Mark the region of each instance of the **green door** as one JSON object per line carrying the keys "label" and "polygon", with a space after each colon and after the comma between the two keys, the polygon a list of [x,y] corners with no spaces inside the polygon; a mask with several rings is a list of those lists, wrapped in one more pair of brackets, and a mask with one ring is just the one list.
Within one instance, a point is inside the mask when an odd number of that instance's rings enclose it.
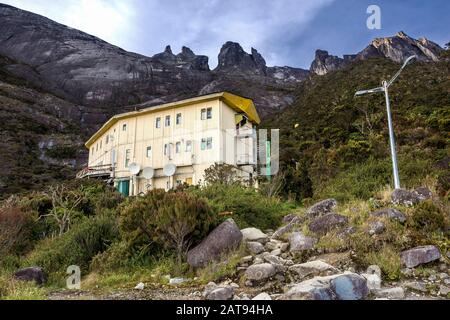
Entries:
{"label": "green door", "polygon": [[118,184],[118,191],[124,196],[128,197],[129,195],[129,191],[130,181],[128,180],[120,180]]}

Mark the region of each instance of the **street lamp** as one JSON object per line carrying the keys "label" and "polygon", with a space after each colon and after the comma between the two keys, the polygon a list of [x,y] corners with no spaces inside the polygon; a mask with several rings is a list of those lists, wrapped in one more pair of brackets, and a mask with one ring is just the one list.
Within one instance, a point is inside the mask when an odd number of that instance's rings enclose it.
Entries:
{"label": "street lamp", "polygon": [[395,145],[395,140],[390,107],[390,103],[389,98],[388,89],[398,77],[407,64],[411,62],[416,56],[414,55],[407,58],[397,73],[393,76],[391,80],[382,82],[382,86],[373,89],[356,91],[355,96],[359,96],[372,93],[385,92],[386,105],[388,122],[391,155],[393,169],[394,183],[395,189],[400,189],[400,181],[398,171],[397,159]]}

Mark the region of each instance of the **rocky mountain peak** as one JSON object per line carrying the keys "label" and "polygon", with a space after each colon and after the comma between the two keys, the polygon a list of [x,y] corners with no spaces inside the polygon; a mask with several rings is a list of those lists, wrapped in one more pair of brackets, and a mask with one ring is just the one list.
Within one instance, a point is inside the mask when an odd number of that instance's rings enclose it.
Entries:
{"label": "rocky mountain peak", "polygon": [[219,54],[218,59],[218,67],[215,69],[218,71],[235,71],[250,72],[266,74],[266,63],[264,59],[258,52],[258,51],[252,47],[251,54],[245,52],[239,43],[228,41],[222,47]]}
{"label": "rocky mountain peak", "polygon": [[321,75],[325,74],[333,70],[340,69],[348,63],[354,60],[363,60],[378,57],[384,57],[398,63],[402,63],[407,58],[412,55],[416,55],[418,60],[427,62],[432,61],[438,61],[443,50],[439,45],[425,38],[415,39],[411,37],[401,30],[392,37],[376,38],[364,49],[356,55],[344,55],[343,59],[336,56],[329,55],[327,51],[317,49],[315,59],[311,66],[311,72]]}
{"label": "rocky mountain peak", "polygon": [[316,50],[315,58],[311,65],[310,71],[318,75],[323,75],[331,71],[336,70],[342,67],[347,61],[351,60],[352,55],[347,55],[345,59],[340,58],[329,54],[327,50]]}
{"label": "rocky mountain peak", "polygon": [[164,51],[164,53],[168,53],[167,54],[173,55],[173,53],[170,45],[167,45]]}

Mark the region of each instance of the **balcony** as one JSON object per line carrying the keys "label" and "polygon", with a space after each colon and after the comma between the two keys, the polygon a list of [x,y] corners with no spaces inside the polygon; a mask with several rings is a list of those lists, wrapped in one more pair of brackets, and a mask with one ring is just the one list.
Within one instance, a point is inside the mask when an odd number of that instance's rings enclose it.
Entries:
{"label": "balcony", "polygon": [[109,178],[113,177],[114,171],[114,170],[113,166],[108,164],[109,165],[103,165],[97,166],[87,167],[78,172],[76,176],[77,179],[88,178]]}

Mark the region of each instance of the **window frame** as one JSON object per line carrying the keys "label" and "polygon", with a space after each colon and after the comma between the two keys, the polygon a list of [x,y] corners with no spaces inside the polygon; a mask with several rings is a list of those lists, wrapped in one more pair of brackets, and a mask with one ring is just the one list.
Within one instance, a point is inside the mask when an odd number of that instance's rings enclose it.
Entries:
{"label": "window frame", "polygon": [[[192,140],[187,140],[185,144],[185,152],[192,152]],[[189,150],[188,148],[189,146]]]}
{"label": "window frame", "polygon": [[156,129],[160,129],[161,127],[161,117],[156,117],[155,120],[155,127]]}
{"label": "window frame", "polygon": [[125,152],[125,157],[124,162],[125,168],[128,168],[131,160],[131,149],[126,149]]}
{"label": "window frame", "polygon": [[170,127],[171,125],[171,117],[170,115],[166,115],[165,118],[165,127]]}
{"label": "window frame", "polygon": [[147,146],[146,149],[146,158],[148,158],[148,159],[152,157],[152,146]]}
{"label": "window frame", "polygon": [[122,125],[122,131],[127,131],[127,124],[126,123]]}
{"label": "window frame", "polygon": [[181,143],[179,140],[177,143],[176,141],[175,148],[176,154],[182,153],[181,152]]}
{"label": "window frame", "polygon": [[206,110],[206,118],[207,120],[212,119],[212,107],[208,107]]}
{"label": "window frame", "polygon": [[182,123],[182,113],[177,113],[176,116],[176,125],[181,125]]}

